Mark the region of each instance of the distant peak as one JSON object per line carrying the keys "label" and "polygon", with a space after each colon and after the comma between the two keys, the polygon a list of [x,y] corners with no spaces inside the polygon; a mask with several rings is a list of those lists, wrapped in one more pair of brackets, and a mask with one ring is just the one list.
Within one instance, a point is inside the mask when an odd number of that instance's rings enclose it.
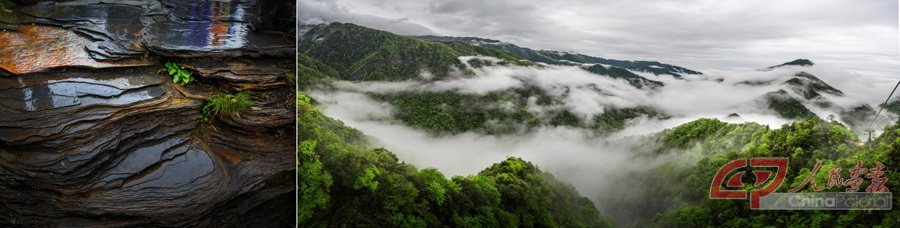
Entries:
{"label": "distant peak", "polygon": [[807,59],[798,59],[782,64],[783,65],[789,65],[806,66],[811,66],[815,64],[811,61]]}
{"label": "distant peak", "polygon": [[773,68],[781,67],[786,66],[813,66],[814,64],[813,62],[807,59],[797,59],[792,61],[784,63],[783,64],[769,67],[770,69]]}

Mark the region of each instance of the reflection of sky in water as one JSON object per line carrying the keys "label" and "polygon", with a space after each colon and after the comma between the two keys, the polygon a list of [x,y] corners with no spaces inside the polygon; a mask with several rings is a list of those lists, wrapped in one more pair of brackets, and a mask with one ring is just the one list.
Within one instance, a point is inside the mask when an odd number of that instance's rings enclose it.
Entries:
{"label": "reflection of sky in water", "polygon": [[124,183],[124,187],[139,190],[149,188],[179,188],[203,178],[209,178],[208,176],[215,171],[216,167],[207,153],[198,148],[191,147],[184,153],[166,162],[156,171],[129,182]]}
{"label": "reflection of sky in water", "polygon": [[191,3],[190,15],[196,18],[208,18],[211,20],[188,21],[187,39],[185,45],[197,47],[222,48],[238,48],[243,46],[246,41],[245,37],[249,29],[249,23],[231,22],[224,21],[244,17],[245,9],[238,4],[233,4],[230,2],[215,2],[204,1]]}
{"label": "reflection of sky in water", "polygon": [[[51,86],[37,86],[20,89],[17,95],[15,91],[10,91],[12,94],[4,94],[4,98],[11,98],[11,100],[5,100],[6,106],[10,106],[25,111],[37,111],[49,109],[76,105],[80,103],[72,88],[67,88],[64,86]],[[20,99],[17,103],[15,99]]]}
{"label": "reflection of sky in water", "polygon": [[78,105],[104,104],[117,105],[122,105],[150,99],[161,96],[166,91],[159,87],[153,87],[143,88],[124,93],[125,91],[111,86],[73,82],[62,82],[45,85],[40,85],[17,89],[8,89],[0,92],[0,105],[10,108],[22,111],[39,111]]}
{"label": "reflection of sky in water", "polygon": [[129,153],[127,157],[111,170],[106,177],[101,180],[101,182],[108,182],[119,179],[124,179],[137,174],[146,169],[152,166],[161,160],[167,160],[184,153],[190,148],[186,143],[190,139],[187,137],[171,137],[167,140],[159,143],[155,143],[151,145],[138,148]]}

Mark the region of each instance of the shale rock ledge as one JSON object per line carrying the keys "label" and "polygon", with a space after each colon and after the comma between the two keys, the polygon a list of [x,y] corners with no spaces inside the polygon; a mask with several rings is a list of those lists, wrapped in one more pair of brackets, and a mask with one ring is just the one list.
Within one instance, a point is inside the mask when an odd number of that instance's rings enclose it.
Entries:
{"label": "shale rock ledge", "polygon": [[[75,1],[25,3],[13,12],[13,20],[0,20],[0,82],[0,227],[292,227],[295,220],[294,159],[294,86],[284,75],[294,72],[294,43],[285,31],[262,19],[291,18],[293,12],[266,8],[277,5],[249,0],[199,0],[191,1],[169,0],[83,0]],[[245,111],[234,115],[222,115],[204,124],[197,121],[206,98],[219,94],[240,92],[255,94],[254,104]],[[176,62],[192,70],[198,79],[189,85],[174,85],[171,76],[156,73],[167,62]]]}

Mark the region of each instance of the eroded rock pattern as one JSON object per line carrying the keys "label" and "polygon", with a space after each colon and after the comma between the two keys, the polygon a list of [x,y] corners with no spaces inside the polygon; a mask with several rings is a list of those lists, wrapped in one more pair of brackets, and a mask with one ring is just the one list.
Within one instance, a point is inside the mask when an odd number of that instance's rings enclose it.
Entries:
{"label": "eroded rock pattern", "polygon": [[0,39],[3,43],[0,47],[0,68],[15,74],[21,74],[38,72],[57,67],[78,67],[101,68],[118,67],[141,66],[150,65],[151,62],[138,59],[114,62],[108,62],[92,58],[90,53],[84,50],[90,46],[97,45],[86,37],[79,35],[71,30],[46,26],[29,26],[19,26],[16,31],[0,31]]}
{"label": "eroded rock pattern", "polygon": [[[0,77],[0,227],[179,227],[190,226],[213,227],[285,227],[294,224],[294,132],[293,89],[283,76],[293,70],[293,42],[281,34],[253,30],[251,20],[256,12],[263,12],[255,1],[94,1],[43,2],[21,7],[12,30],[0,31],[0,66],[6,73]],[[196,121],[204,99],[218,93],[245,90],[261,95],[250,109],[235,116],[221,116],[203,125]],[[170,76],[155,73],[165,61],[182,62],[204,79],[187,86],[174,85]]]}

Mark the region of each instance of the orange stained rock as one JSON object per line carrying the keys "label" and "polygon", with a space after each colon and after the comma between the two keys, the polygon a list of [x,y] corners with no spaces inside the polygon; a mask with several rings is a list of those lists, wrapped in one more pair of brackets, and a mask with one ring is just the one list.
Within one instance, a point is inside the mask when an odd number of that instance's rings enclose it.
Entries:
{"label": "orange stained rock", "polygon": [[241,156],[240,153],[234,150],[222,148],[220,148],[216,150],[215,151],[232,164],[234,164],[241,160]]}
{"label": "orange stained rock", "polygon": [[177,98],[176,99],[172,99],[170,104],[175,105],[188,104],[193,102],[187,99],[183,99]]}
{"label": "orange stained rock", "polygon": [[150,61],[134,60],[110,62],[97,61],[90,57],[84,47],[93,41],[66,29],[43,26],[20,26],[18,31],[0,31],[0,67],[14,74],[21,74],[39,72],[51,68],[69,66],[97,68],[123,67],[151,65]]}

